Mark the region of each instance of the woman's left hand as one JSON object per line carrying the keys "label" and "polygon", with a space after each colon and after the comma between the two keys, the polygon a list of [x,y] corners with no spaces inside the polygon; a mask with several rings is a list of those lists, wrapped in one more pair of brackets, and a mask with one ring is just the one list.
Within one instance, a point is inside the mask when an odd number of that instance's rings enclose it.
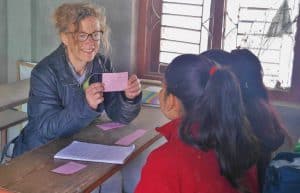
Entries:
{"label": "woman's left hand", "polygon": [[141,86],[140,81],[137,77],[136,75],[131,75],[128,81],[128,83],[127,87],[125,91],[125,96],[129,99],[133,99],[138,96],[141,92]]}

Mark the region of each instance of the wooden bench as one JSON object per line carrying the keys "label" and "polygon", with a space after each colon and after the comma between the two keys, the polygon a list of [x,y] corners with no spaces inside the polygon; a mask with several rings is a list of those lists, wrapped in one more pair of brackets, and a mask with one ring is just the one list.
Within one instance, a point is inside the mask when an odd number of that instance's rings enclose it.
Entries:
{"label": "wooden bench", "polygon": [[18,61],[16,62],[17,68],[17,80],[22,80],[31,78],[30,77],[31,71],[37,63],[33,62],[23,61]]}
{"label": "wooden bench", "polygon": [[142,86],[161,86],[162,84],[163,83],[159,80],[154,80],[144,79],[140,79],[140,82]]}
{"label": "wooden bench", "polygon": [[22,80],[6,84],[1,84],[0,87],[0,111],[2,111],[13,108],[19,105],[26,103],[28,99],[29,87],[29,79],[25,79],[27,80]]}
{"label": "wooden bench", "polygon": [[[27,120],[27,113],[19,111],[12,109],[27,102],[28,98],[29,88],[30,80],[29,82],[30,73],[35,64],[35,63],[21,61],[17,61],[17,81],[15,82],[0,85],[0,133],[1,141],[0,146],[0,150],[3,150],[7,142],[7,130],[11,127],[21,123]],[[27,73],[23,74],[22,69]]]}
{"label": "wooden bench", "polygon": [[1,137],[1,141],[0,148],[3,149],[3,148],[7,142],[7,129],[18,124],[23,122],[27,120],[27,113],[15,110],[9,109],[5,110],[0,112],[0,125]]}

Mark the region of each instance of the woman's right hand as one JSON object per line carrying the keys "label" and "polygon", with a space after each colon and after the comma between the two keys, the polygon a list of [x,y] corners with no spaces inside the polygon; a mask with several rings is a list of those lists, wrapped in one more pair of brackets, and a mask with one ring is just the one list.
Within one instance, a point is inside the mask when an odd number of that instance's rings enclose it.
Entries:
{"label": "woman's right hand", "polygon": [[97,109],[98,105],[104,101],[103,93],[104,89],[104,87],[103,83],[96,82],[98,83],[93,83],[86,88],[88,89],[85,89],[85,93],[86,99],[90,107],[95,110]]}

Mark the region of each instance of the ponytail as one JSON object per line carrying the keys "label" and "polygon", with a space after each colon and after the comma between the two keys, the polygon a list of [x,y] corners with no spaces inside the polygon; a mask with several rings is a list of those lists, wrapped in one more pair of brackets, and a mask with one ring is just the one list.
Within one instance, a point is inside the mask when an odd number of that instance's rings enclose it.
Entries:
{"label": "ponytail", "polygon": [[[216,153],[222,175],[226,177],[232,186],[244,193],[248,192],[241,182],[244,175],[247,170],[256,163],[258,154],[258,147],[256,137],[251,133],[250,125],[246,117],[238,81],[231,71],[225,69],[216,69],[211,73],[206,85],[203,94],[195,104],[193,110],[187,113],[183,119],[180,129],[180,135],[183,140],[188,143],[196,146],[205,151],[210,149],[214,149]],[[194,123],[199,122],[199,127],[195,131]]]}

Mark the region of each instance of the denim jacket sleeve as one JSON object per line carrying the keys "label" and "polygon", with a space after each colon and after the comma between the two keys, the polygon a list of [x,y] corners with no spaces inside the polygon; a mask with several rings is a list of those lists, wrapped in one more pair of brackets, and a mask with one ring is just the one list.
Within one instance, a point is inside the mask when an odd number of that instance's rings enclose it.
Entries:
{"label": "denim jacket sleeve", "polygon": [[67,92],[68,96],[63,96],[68,99],[67,105],[62,98],[61,91],[64,86],[56,76],[54,72],[46,68],[34,68],[31,75],[30,87],[31,85],[30,95],[28,103],[28,107],[29,123],[39,135],[43,139],[39,139],[45,142],[63,136],[69,135],[74,133],[80,129],[86,126],[96,118],[100,113],[94,111],[88,106],[82,89],[78,89],[74,88],[74,93]]}

